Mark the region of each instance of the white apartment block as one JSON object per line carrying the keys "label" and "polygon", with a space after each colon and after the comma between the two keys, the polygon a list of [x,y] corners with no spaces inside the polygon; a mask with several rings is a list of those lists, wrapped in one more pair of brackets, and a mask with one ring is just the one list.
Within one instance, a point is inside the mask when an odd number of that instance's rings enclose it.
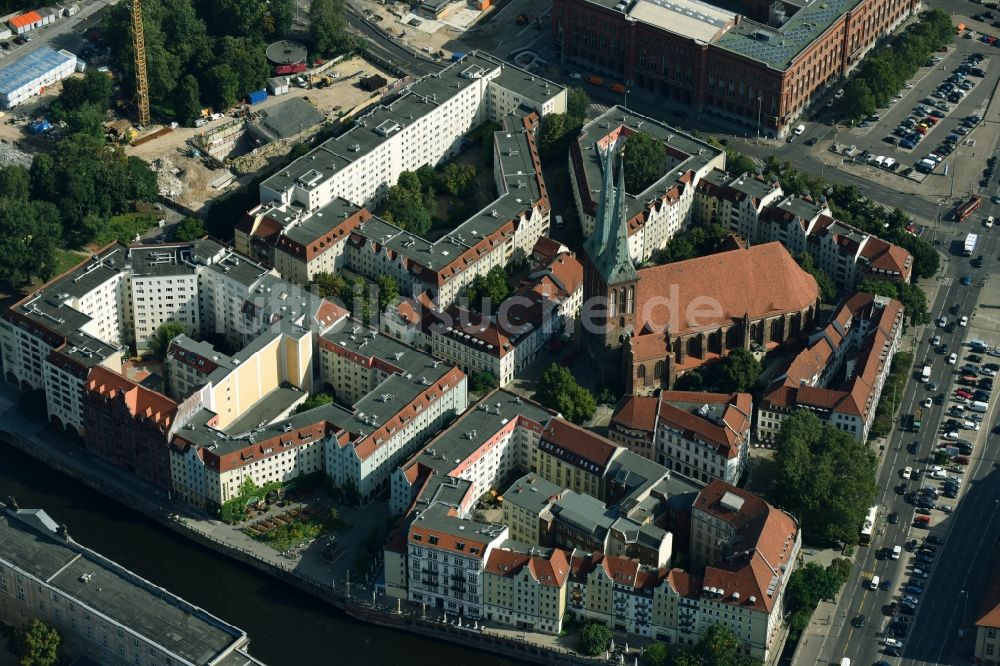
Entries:
{"label": "white apartment block", "polygon": [[578,139],[571,144],[569,158],[570,179],[575,203],[585,238],[593,232],[598,199],[603,178],[601,164],[592,146],[619,149],[630,135],[640,132],[649,134],[665,145],[664,175],[640,193],[627,192],[624,203],[630,255],[635,264],[644,262],[691,222],[696,189],[700,180],[713,170],[725,168],[725,155],[723,151],[667,125],[615,105],[584,126]]}
{"label": "white apartment block", "polygon": [[483,618],[484,573],[486,563],[492,551],[507,539],[507,527],[456,518],[447,515],[447,507],[437,504],[415,516],[409,527],[407,551],[408,577],[409,584],[408,597],[410,601],[469,618]]}
{"label": "white apartment block", "polygon": [[471,52],[438,73],[424,77],[408,85],[400,96],[360,117],[349,131],[324,143],[260,185],[260,202],[294,203],[310,212],[324,207],[336,198],[342,198],[359,206],[369,206],[380,199],[403,171],[414,171],[424,165],[436,165],[461,149],[463,135],[487,120],[500,123],[504,117],[525,107],[540,115],[566,112],[566,89],[481,52]]}

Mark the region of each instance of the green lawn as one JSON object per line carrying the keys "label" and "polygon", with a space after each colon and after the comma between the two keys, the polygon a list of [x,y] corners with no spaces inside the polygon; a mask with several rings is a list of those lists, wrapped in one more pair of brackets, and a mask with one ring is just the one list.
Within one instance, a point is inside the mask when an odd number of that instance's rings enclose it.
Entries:
{"label": "green lawn", "polygon": [[88,257],[87,253],[59,248],[55,252],[55,265],[53,275],[61,275],[76,265],[82,262]]}

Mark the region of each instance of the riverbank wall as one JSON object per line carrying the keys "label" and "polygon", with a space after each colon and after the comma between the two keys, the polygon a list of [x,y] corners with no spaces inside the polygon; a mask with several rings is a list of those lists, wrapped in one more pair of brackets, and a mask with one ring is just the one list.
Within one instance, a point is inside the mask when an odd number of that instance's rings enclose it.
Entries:
{"label": "riverbank wall", "polygon": [[[95,475],[90,467],[95,461],[82,449],[68,454],[40,441],[0,428],[0,439],[42,463],[75,479],[96,491],[139,512],[163,526],[199,545],[256,569],[327,603],[354,620],[449,642],[468,648],[487,651],[504,657],[547,666],[592,666],[607,662],[607,658],[596,659],[534,643],[513,632],[509,636],[494,634],[478,625],[458,624],[459,619],[446,620],[424,616],[422,611],[411,608],[409,604],[398,604],[396,608],[387,608],[367,599],[362,600],[349,596],[347,589],[336,589],[267,562],[232,544],[218,540],[189,526],[186,519],[178,518],[165,507],[168,500],[162,492],[150,487],[149,497],[144,497],[119,484],[109,483],[106,477]],[[72,534],[72,524],[68,528]]]}

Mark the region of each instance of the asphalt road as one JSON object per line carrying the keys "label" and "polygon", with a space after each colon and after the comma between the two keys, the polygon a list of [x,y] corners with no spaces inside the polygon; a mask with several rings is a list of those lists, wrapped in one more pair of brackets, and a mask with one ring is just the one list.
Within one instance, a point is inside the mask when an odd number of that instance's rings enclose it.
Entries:
{"label": "asphalt road", "polygon": [[80,11],[74,16],[61,18],[47,26],[31,31],[32,41],[20,45],[14,44],[13,37],[9,39],[10,50],[0,51],[0,66],[13,61],[43,46],[59,49],[66,49],[77,54],[83,45],[82,33],[94,22],[95,15],[109,5],[115,4],[120,0],[84,0],[79,3]]}
{"label": "asphalt road", "polygon": [[[963,431],[961,436],[976,443],[969,471],[964,476],[959,500],[940,499],[938,503],[956,506],[952,515],[934,510],[931,531],[913,527],[914,508],[893,490],[901,481],[900,471],[907,466],[925,470],[931,463],[931,453],[940,440],[939,427],[954,391],[955,367],[931,349],[930,338],[936,335],[963,359],[971,351],[964,345],[970,329],[957,326],[951,334],[933,324],[925,327],[924,336],[916,345],[915,364],[918,368],[925,359],[932,365],[931,381],[939,385],[935,392],[928,391],[925,384],[910,380],[899,400],[899,414],[912,414],[924,399],[943,392],[949,399],[945,405],[925,408],[921,433],[894,431],[888,439],[878,479],[880,514],[871,546],[860,549],[850,580],[830,621],[831,630],[821,655],[824,663],[838,663],[842,657],[849,657],[852,664],[868,665],[884,659],[892,664],[952,664],[967,661],[972,649],[969,639],[970,624],[995,569],[997,553],[994,549],[1000,525],[994,513],[1000,492],[1000,471],[992,464],[1000,458],[997,446],[1000,438],[988,432],[997,419],[996,399],[992,403],[979,432]],[[938,555],[915,618],[903,615],[910,623],[902,660],[882,654],[884,631],[889,621],[882,609],[892,600],[898,601],[909,577],[913,554],[904,551],[902,560],[876,559],[879,551],[933,534],[946,538],[946,545]],[[962,314],[971,315],[981,294],[983,277],[997,270],[1000,237],[981,233],[980,250],[988,259],[985,268],[973,272],[967,258],[951,256],[947,273],[947,286],[942,286],[930,311],[936,318],[942,314],[953,320],[947,309],[958,303]],[[889,590],[870,591],[865,585],[873,574],[893,581]],[[908,483],[910,490],[939,483],[925,477]],[[860,614],[867,616],[865,628],[852,627],[851,620]],[[976,278],[971,286],[962,286],[959,278],[970,273]],[[910,455],[905,447],[914,440],[920,444],[917,455]],[[899,524],[888,524],[886,517],[892,511],[899,515]],[[959,628],[967,630],[964,642],[957,637]],[[1000,343],[1000,334],[987,342]]]}
{"label": "asphalt road", "polygon": [[415,54],[413,50],[403,45],[393,38],[388,37],[385,33],[360,15],[358,11],[352,6],[346,12],[349,26],[358,34],[366,39],[370,51],[394,64],[414,76],[422,76],[440,71],[441,65],[427,60]]}

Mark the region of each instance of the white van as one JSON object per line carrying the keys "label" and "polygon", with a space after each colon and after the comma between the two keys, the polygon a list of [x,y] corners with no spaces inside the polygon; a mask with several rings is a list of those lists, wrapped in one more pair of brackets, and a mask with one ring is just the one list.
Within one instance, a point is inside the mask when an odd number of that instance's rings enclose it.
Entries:
{"label": "white van", "polygon": [[870,581],[869,588],[874,591],[878,590],[880,582],[880,578],[878,575],[874,575]]}
{"label": "white van", "polygon": [[796,135],[800,135],[804,133],[805,129],[805,125],[803,124],[799,124],[794,130],[794,134]]}
{"label": "white van", "polygon": [[901,546],[897,545],[893,547],[891,557],[892,560],[899,560],[901,556]]}
{"label": "white van", "polygon": [[990,215],[985,221],[985,225],[987,228],[991,228],[994,224],[995,220],[994,216]]}
{"label": "white van", "polygon": [[979,401],[972,401],[968,408],[972,411],[980,413],[985,413],[988,409],[988,403]]}

